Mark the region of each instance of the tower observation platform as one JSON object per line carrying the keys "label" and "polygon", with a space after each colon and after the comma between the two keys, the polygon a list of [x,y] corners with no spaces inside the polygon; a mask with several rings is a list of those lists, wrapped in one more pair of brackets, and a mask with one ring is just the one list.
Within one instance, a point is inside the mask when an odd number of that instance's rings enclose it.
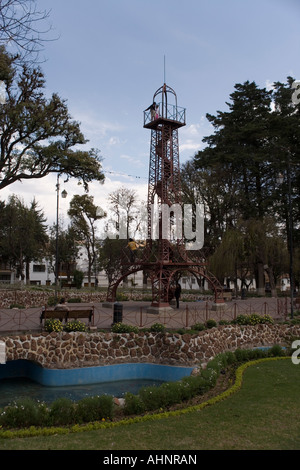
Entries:
{"label": "tower observation platform", "polygon": [[[174,90],[165,84],[154,93],[152,105],[144,111],[144,128],[151,129],[155,129],[165,123],[173,128],[179,128],[186,125],[186,109],[178,106],[177,103],[177,97]],[[170,101],[170,95],[172,99]]]}

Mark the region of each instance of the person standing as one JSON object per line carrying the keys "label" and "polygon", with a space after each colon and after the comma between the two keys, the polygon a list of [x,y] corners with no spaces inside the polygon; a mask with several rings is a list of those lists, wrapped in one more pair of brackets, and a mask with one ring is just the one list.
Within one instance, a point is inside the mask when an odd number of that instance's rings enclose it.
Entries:
{"label": "person standing", "polygon": [[181,287],[179,283],[177,281],[175,291],[176,304],[176,308],[179,308],[179,301],[181,294]]}

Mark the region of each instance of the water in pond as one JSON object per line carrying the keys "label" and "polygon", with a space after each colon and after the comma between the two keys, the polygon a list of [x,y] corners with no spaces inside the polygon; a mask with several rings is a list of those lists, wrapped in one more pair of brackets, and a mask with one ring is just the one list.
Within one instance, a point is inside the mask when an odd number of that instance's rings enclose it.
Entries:
{"label": "water in pond", "polygon": [[121,398],[128,392],[137,394],[140,388],[145,386],[162,384],[163,382],[158,380],[140,379],[123,380],[111,382],[91,384],[53,387],[49,387],[41,385],[27,378],[6,378],[0,380],[0,408],[5,406],[18,399],[30,398],[48,403],[52,402],[57,399],[63,397],[69,398],[76,401],[88,396],[102,395],[106,394]]}

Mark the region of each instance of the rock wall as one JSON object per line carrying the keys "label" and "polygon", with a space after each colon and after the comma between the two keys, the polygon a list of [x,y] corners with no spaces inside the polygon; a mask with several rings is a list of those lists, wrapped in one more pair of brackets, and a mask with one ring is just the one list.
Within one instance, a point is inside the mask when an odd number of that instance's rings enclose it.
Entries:
{"label": "rock wall", "polygon": [[161,333],[156,334],[148,332],[130,333],[123,334],[95,332],[91,333],[76,332],[72,333],[61,332],[28,334],[16,336],[0,336],[0,340],[6,344],[6,361],[22,359],[32,361],[46,368],[59,369],[73,368],[133,362],[143,362],[160,364],[193,366],[200,363],[205,364],[218,353],[239,348],[250,348],[260,346],[271,346],[275,344],[290,345],[292,339],[300,337],[300,325],[277,324],[273,325],[262,324],[260,325],[243,327],[234,325],[221,326],[200,332],[196,335]]}
{"label": "rock wall", "polygon": [[[49,298],[53,298],[55,294],[54,290],[40,289],[42,290],[0,290],[0,308],[9,308],[13,305],[19,305],[24,308],[39,307],[47,304]],[[106,298],[106,292],[91,292],[77,291],[66,289],[59,292],[59,298],[64,297],[67,301],[71,298],[81,298],[81,302],[103,302]]]}

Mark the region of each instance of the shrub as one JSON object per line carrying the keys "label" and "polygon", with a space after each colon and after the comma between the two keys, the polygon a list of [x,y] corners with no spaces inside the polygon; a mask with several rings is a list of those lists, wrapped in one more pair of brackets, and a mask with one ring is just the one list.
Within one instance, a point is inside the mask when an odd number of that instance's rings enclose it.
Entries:
{"label": "shrub", "polygon": [[12,309],[25,309],[25,306],[22,304],[14,303],[12,304],[11,304],[9,308]]}
{"label": "shrub", "polygon": [[81,289],[83,280],[84,278],[84,272],[83,272],[79,270],[75,270],[73,273],[73,275],[74,283],[77,289]]}
{"label": "shrub", "polygon": [[232,323],[230,321],[226,320],[220,320],[219,323],[219,325],[229,325]]}
{"label": "shrub", "polygon": [[57,303],[57,298],[54,296],[49,296],[47,303],[48,306],[55,306]]}
{"label": "shrub", "polygon": [[270,315],[259,315],[255,313],[247,315],[238,315],[237,317],[232,323],[240,325],[248,325],[265,324],[269,323],[270,324],[274,323],[274,321]]}
{"label": "shrub", "polygon": [[201,323],[197,323],[191,326],[191,330],[200,331],[205,330],[206,326],[205,328],[205,324]]}
{"label": "shrub", "polygon": [[217,322],[216,321],[212,319],[208,319],[205,323],[206,327],[209,329],[217,326]]}
{"label": "shrub", "polygon": [[57,319],[46,319],[45,322],[44,327],[47,332],[59,332],[63,331],[63,325],[61,321]]}
{"label": "shrub", "polygon": [[138,327],[124,324],[124,323],[119,322],[117,323],[116,323],[112,326],[111,331],[115,333],[127,333],[131,332],[138,333],[139,331]]}
{"label": "shrub", "polygon": [[16,428],[21,427],[26,427],[39,425],[48,425],[46,417],[47,408],[45,404],[43,403],[36,402],[29,398],[17,400],[10,405],[1,410],[0,417],[0,426]]}
{"label": "shrub", "polygon": [[79,297],[72,297],[74,298],[69,298],[68,301],[68,303],[81,303],[81,298]]}
{"label": "shrub", "polygon": [[74,320],[69,322],[64,326],[64,330],[68,332],[77,331],[83,332],[87,331],[87,327],[85,323],[82,322],[77,320]]}
{"label": "shrub", "polygon": [[132,393],[128,392],[125,395],[124,413],[127,415],[141,414],[145,411],[145,407],[139,395],[133,395]]}
{"label": "shrub", "polygon": [[105,419],[112,419],[113,415],[113,400],[112,396],[104,395],[102,396],[86,397],[80,400],[77,404],[75,413],[76,423],[83,423],[95,421]]}
{"label": "shrub", "polygon": [[271,356],[278,357],[283,356],[285,355],[285,351],[283,349],[280,345],[274,345],[269,349],[268,354]]}
{"label": "shrub", "polygon": [[56,400],[50,405],[49,416],[50,424],[54,426],[74,424],[75,422],[75,406],[74,402],[70,399],[64,397]]}
{"label": "shrub", "polygon": [[150,330],[152,332],[164,332],[165,330],[165,326],[163,324],[157,323],[153,323],[155,324],[151,325]]}

